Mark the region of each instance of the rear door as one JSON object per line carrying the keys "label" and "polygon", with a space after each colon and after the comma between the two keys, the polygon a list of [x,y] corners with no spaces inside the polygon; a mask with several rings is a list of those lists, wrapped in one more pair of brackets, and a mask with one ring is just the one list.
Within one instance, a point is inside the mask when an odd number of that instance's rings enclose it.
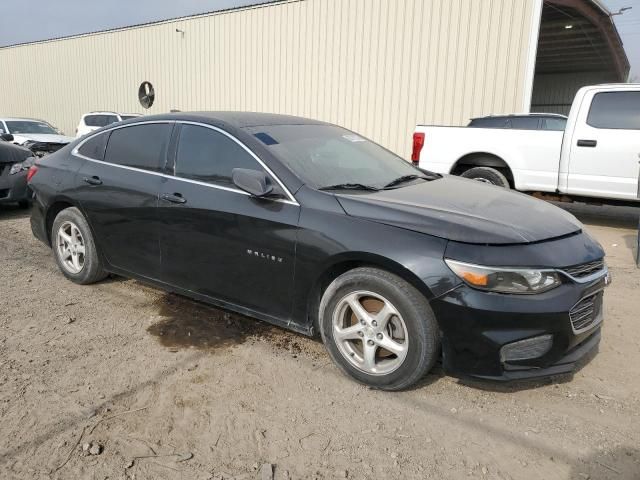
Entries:
{"label": "rear door", "polygon": [[92,137],[78,148],[76,153],[87,160],[78,173],[80,186],[76,195],[87,215],[99,249],[109,264],[121,270],[152,279],[159,278],[160,254],[158,217],[156,209],[169,140],[173,126],[172,122],[154,122],[120,128]]}
{"label": "rear door", "polygon": [[280,199],[263,199],[255,198],[235,187],[231,178],[233,168],[240,168],[267,171],[278,185],[277,180],[249,150],[224,131],[203,125],[185,124],[179,126],[180,132],[175,158],[174,176],[163,181],[158,210],[162,227],[162,278],[164,282],[193,292],[247,308],[280,319],[289,318],[291,311],[296,238],[300,207],[291,197]]}
{"label": "rear door", "polygon": [[632,200],[638,198],[638,191],[640,151],[640,90],[587,92],[582,104],[590,107],[579,110],[575,129],[571,140],[568,182],[568,193],[580,195]]}

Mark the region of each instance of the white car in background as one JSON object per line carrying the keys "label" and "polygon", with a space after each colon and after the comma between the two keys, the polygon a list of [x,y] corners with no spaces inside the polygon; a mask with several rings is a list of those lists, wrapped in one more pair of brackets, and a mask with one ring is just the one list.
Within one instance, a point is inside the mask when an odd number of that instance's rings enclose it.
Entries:
{"label": "white car in background", "polygon": [[0,133],[5,133],[13,135],[13,143],[22,145],[28,141],[32,141],[52,143],[61,143],[66,144],[75,139],[72,137],[66,136],[57,129],[45,121],[36,119],[20,118],[0,118]]}
{"label": "white car in background", "polygon": [[78,127],[76,129],[76,136],[79,137],[98,129],[116,122],[122,121],[141,116],[141,114],[133,113],[119,113],[113,112],[102,111],[98,112],[91,112],[83,115],[80,120]]}
{"label": "white car in background", "polygon": [[48,123],[42,120],[23,118],[0,118],[0,134],[9,134],[13,136],[12,143],[26,147],[30,149],[39,156],[56,151],[75,139],[65,135]]}

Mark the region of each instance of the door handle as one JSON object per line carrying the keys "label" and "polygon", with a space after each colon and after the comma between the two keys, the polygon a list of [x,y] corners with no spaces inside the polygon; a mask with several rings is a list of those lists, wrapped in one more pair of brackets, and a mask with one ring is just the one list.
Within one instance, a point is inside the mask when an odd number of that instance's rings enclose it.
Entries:
{"label": "door handle", "polygon": [[597,141],[595,140],[585,140],[581,139],[577,141],[577,146],[582,147],[590,147],[592,148],[597,146]]}
{"label": "door handle", "polygon": [[103,183],[99,177],[97,176],[93,176],[91,177],[85,177],[84,176],[83,181],[91,185],[100,185]]}
{"label": "door handle", "polygon": [[187,202],[187,200],[179,193],[175,193],[171,194],[162,194],[160,198],[168,202],[178,204],[183,204]]}

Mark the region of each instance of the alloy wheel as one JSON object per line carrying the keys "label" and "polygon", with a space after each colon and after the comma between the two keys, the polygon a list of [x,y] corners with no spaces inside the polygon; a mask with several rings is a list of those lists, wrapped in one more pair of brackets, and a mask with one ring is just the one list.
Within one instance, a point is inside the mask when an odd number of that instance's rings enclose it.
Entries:
{"label": "alloy wheel", "polygon": [[70,274],[77,274],[84,268],[86,247],[84,239],[77,225],[70,221],[66,221],[60,225],[56,237],[57,252],[62,265]]}
{"label": "alloy wheel", "polygon": [[332,319],[333,336],[339,351],[349,363],[359,370],[371,375],[386,375],[398,369],[402,364],[407,356],[409,339],[406,325],[400,314],[390,301],[378,294],[366,291],[358,291],[351,293],[340,300],[335,307]]}

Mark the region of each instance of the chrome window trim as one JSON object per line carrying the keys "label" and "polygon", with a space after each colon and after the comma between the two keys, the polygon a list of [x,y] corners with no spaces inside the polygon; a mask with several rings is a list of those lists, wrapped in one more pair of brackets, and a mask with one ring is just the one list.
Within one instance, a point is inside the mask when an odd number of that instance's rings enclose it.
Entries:
{"label": "chrome window trim", "polygon": [[115,130],[128,127],[147,124],[189,124],[208,128],[223,134],[235,142],[242,148],[262,166],[277,182],[289,198],[287,199],[269,199],[270,201],[298,206],[300,205],[283,183],[273,172],[256,154],[240,141],[232,135],[225,131],[217,127],[200,122],[177,120],[152,120],[147,121],[142,121],[111,127],[98,133],[93,133],[89,134],[72,150],[71,154],[85,160],[128,170],[155,175],[166,178],[204,186],[211,188],[228,191],[241,194],[247,196],[252,196],[248,193],[238,189],[181,177],[175,176],[175,163],[174,166],[174,175],[169,175],[162,173],[108,162],[91,158],[79,153],[79,150],[85,142],[96,136]]}

